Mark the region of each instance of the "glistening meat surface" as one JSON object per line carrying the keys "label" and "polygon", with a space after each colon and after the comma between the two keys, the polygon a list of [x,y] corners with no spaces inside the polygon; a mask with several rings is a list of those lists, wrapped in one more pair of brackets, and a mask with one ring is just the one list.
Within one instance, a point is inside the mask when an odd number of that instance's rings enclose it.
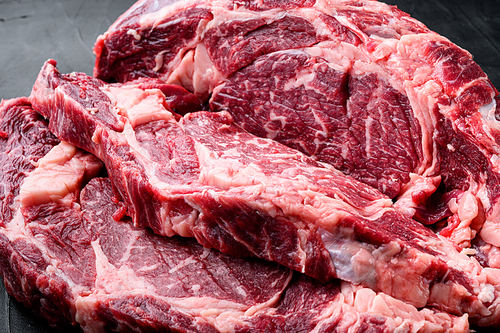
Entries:
{"label": "glistening meat surface", "polygon": [[483,265],[500,269],[499,183],[499,150],[498,93],[470,54],[396,8],[376,1],[175,1],[154,7],[151,1],[144,0],[138,2],[102,35],[95,44],[96,62],[93,74],[100,79],[123,82],[140,77],[152,77],[184,86],[209,104],[211,111],[229,111],[237,124],[256,135],[276,140],[326,163],[366,184],[375,187],[396,201],[397,207],[408,216],[433,227],[461,248],[472,248]]}
{"label": "glistening meat surface", "polygon": [[[50,119],[50,128],[60,139],[74,144],[96,155],[104,162],[115,191],[126,205],[116,215],[130,215],[137,226],[149,227],[158,234],[169,236],[176,234],[196,238],[200,244],[236,256],[254,256],[279,263],[323,281],[338,278],[383,292],[419,307],[428,305],[460,315],[467,313],[473,320],[485,325],[500,321],[496,304],[500,286],[496,282],[497,270],[481,267],[477,261],[458,251],[452,243],[393,208],[389,199],[378,191],[275,141],[256,137],[235,126],[227,113],[194,112],[182,117],[176,115],[164,101],[165,84],[143,88],[135,82],[123,84],[108,84],[80,73],[60,75],[53,61],[47,61],[36,81],[30,100],[35,109]],[[72,124],[86,124],[75,137]]]}
{"label": "glistening meat surface", "polygon": [[238,259],[201,247],[190,239],[160,237],[146,230],[133,227],[129,220],[117,221],[112,217],[122,204],[115,199],[109,178],[94,178],[103,166],[95,157],[57,139],[49,132],[47,122],[34,111],[25,97],[1,102],[0,108],[0,161],[3,171],[2,188],[8,188],[10,195],[5,197],[0,215],[0,272],[10,294],[37,314],[45,318],[51,325],[64,331],[73,325],[80,325],[85,332],[131,331],[138,332],[165,331],[188,332],[258,332],[281,331],[390,332],[401,329],[411,332],[458,332],[467,330],[467,320],[428,309],[419,310],[387,295],[336,281],[323,285],[314,280],[274,264],[254,259]]}

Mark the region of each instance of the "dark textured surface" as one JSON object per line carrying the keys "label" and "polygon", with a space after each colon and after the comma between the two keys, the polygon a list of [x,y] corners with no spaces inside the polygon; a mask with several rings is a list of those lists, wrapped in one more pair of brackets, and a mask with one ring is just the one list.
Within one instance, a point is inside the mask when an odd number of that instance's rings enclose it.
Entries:
{"label": "dark textured surface", "polygon": [[0,98],[10,98],[28,95],[38,72],[45,61],[49,58],[56,59],[61,72],[82,71],[91,74],[94,62],[92,47],[98,35],[106,31],[116,18],[133,4],[135,0],[68,0],[49,0],[45,1],[23,0],[16,1],[0,0],[0,62],[3,66],[0,70]]}
{"label": "dark textured surface", "polygon": [[[55,59],[61,72],[81,71],[91,75],[94,62],[92,47],[97,36],[105,31],[114,20],[132,4],[134,0],[72,0],[68,1],[0,0],[0,84],[0,98],[4,99],[28,95],[42,64],[49,58]],[[453,42],[466,49],[473,54],[476,61],[486,72],[495,86],[500,88],[500,0],[424,0],[420,1],[408,0],[386,1],[396,5],[427,25],[431,29],[447,37]],[[54,331],[43,322],[33,317],[29,311],[18,304],[7,296],[3,287],[0,290],[0,332],[13,333],[47,333]],[[476,330],[482,332],[487,330]]]}

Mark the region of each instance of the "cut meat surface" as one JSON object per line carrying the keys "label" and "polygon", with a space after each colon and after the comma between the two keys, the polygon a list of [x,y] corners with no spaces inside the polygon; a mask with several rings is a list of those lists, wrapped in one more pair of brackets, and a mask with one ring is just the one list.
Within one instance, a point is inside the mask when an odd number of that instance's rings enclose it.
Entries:
{"label": "cut meat surface", "polygon": [[[251,65],[233,75],[224,85],[217,87],[211,101],[212,110],[230,110],[236,122],[247,130],[259,136],[271,138],[329,163],[338,169],[369,185],[376,187],[391,197],[398,195],[402,185],[409,182],[410,173],[417,169],[423,157],[421,141],[421,130],[418,120],[412,117],[408,98],[389,86],[376,74],[349,76],[344,72],[330,67],[327,62],[306,52],[298,51],[274,52],[273,54],[261,57]],[[273,81],[267,78],[277,76]]]}
{"label": "cut meat surface", "polygon": [[[55,145],[60,141],[48,130],[46,121],[43,120],[41,116],[33,111],[27,98],[19,98],[15,99],[2,101],[0,105],[1,114],[0,141],[0,147],[2,154],[2,161],[3,170],[0,174],[0,207],[1,217],[0,224],[3,226],[13,218],[12,214],[11,207],[19,193],[19,188],[24,179],[24,174],[32,171],[38,159],[42,157]],[[40,143],[32,146],[31,142],[25,142],[29,139]],[[18,129],[12,133],[12,128]],[[13,157],[19,155],[16,159]],[[25,156],[21,153],[25,152]]]}
{"label": "cut meat surface", "polygon": [[[133,228],[131,223],[116,223],[112,218],[119,205],[113,205],[112,191],[109,181],[97,179],[88,185],[81,196],[83,216],[88,223],[89,233],[94,236],[90,245],[96,257],[95,293],[77,300],[83,327],[91,331],[109,329],[116,326],[121,330],[130,329],[146,329],[150,320],[153,324],[149,329],[163,329],[167,328],[190,332],[211,332],[233,324],[224,317],[241,316],[252,307],[255,311],[273,305],[290,281],[291,272],[284,268],[265,262],[232,258],[204,248],[187,239],[167,238],[156,236],[147,231]],[[110,309],[100,312],[100,308]],[[101,224],[94,222],[104,220]],[[142,308],[147,304],[147,310]]]}
{"label": "cut meat surface", "polygon": [[[197,29],[213,18],[212,14],[207,10],[203,8],[194,8],[194,5],[189,8],[185,8],[189,14],[187,17],[183,11],[177,18],[175,15],[162,22],[157,22],[158,29],[154,29],[147,39],[140,36],[135,29],[136,21],[142,12],[142,8],[138,11],[133,10],[129,11],[131,17],[126,19],[123,23],[129,27],[125,32],[126,34],[113,42],[116,47],[120,47],[122,37],[130,41],[135,40],[137,46],[130,48],[124,48],[117,52],[108,52],[108,49],[102,49],[102,52],[106,53],[108,57],[102,60],[102,67],[108,69],[109,74],[101,73],[109,79],[120,72],[120,78],[113,77],[120,81],[126,81],[142,77],[156,77],[158,71],[163,71],[167,69],[167,66],[162,66],[173,60],[176,56],[175,52],[165,53],[164,49],[175,50],[181,52],[187,48],[193,47],[197,43],[198,37],[196,33]],[[155,51],[151,52],[151,57],[143,58],[144,46],[150,46],[151,39],[156,40]],[[175,2],[176,1],[163,1],[163,3],[145,4],[148,9],[153,11],[161,9],[165,5]],[[114,58],[123,59],[130,65],[118,68],[115,64]],[[141,62],[145,70],[136,73],[133,68],[133,63]],[[147,45],[141,46],[141,39],[145,41]],[[122,70],[122,68],[131,68],[133,71]],[[165,38],[168,34],[169,38]]]}
{"label": "cut meat surface", "polygon": [[[275,141],[256,137],[235,126],[227,113],[194,112],[180,118],[164,107],[161,89],[138,89],[134,82],[117,86],[103,84],[100,80],[78,74],[78,81],[59,73],[53,61],[48,61],[42,69],[30,97],[34,108],[50,119],[50,129],[62,140],[79,145],[97,156],[104,162],[115,191],[126,206],[118,212],[131,216],[136,226],[149,227],[157,234],[169,236],[178,235],[196,238],[200,244],[236,256],[254,256],[279,263],[323,281],[338,278],[385,293],[419,307],[428,305],[460,315],[467,313],[473,320],[491,324],[500,321],[496,304],[500,286],[493,282],[499,273],[495,270],[482,268],[477,261],[458,251],[452,243],[393,208],[389,199],[380,192]],[[101,111],[89,112],[77,99],[92,88],[106,93],[98,102],[89,95],[92,105],[105,104],[104,110],[115,111],[114,120],[96,116]],[[137,101],[137,109],[144,100],[153,116],[146,121],[137,122],[120,102],[122,93]],[[80,134],[75,140],[68,125],[74,123],[88,124],[94,130],[85,138]],[[159,101],[154,108],[151,100]],[[114,131],[112,124],[119,124]]]}
{"label": "cut meat surface", "polygon": [[[169,82],[181,83],[202,97],[213,93],[210,103],[211,110],[226,110],[232,113],[238,123],[252,133],[277,140],[326,162],[393,197],[399,194],[402,186],[409,182],[411,174],[423,166],[418,162],[423,159],[421,131],[419,121],[411,114],[407,97],[388,82],[388,74],[384,68],[371,63],[373,56],[358,49],[367,42],[366,34],[381,37],[398,37],[402,34],[430,32],[423,25],[408,18],[404,13],[377,2],[355,3],[340,1],[330,4],[313,1],[301,3],[278,2],[260,3],[234,1],[196,3],[198,10],[207,10],[213,17],[192,27],[192,32],[198,34],[196,44],[182,48],[163,48],[149,47],[147,32],[151,27],[167,39],[170,31],[153,28],[160,22],[170,22],[181,16],[194,19],[190,12],[195,3],[177,2],[159,9],[152,9],[146,1],[140,1],[117,21],[96,43],[95,50],[97,56],[94,75],[105,80],[113,78],[123,82],[139,75],[161,78]],[[141,64],[129,65],[130,57],[113,51],[139,44],[145,49],[135,55],[141,57]],[[122,38],[131,26],[134,30],[136,38]],[[387,169],[387,162],[397,157],[393,168]],[[144,61],[155,59],[155,65],[143,66]],[[372,49],[378,46],[375,41],[369,45]],[[277,10],[288,10],[277,15]],[[133,71],[133,76],[122,76]],[[368,96],[365,101],[357,96]],[[186,43],[181,37],[177,43]],[[156,61],[161,54],[162,62]],[[365,91],[358,91],[361,86]]]}
{"label": "cut meat surface", "polygon": [[[80,325],[85,332],[131,331],[138,332],[164,331],[187,332],[266,332],[272,331],[333,332],[393,332],[399,330],[410,332],[467,332],[467,319],[428,309],[419,310],[387,295],[336,281],[323,285],[312,279],[275,264],[255,259],[238,259],[204,248],[187,238],[165,238],[135,227],[126,218],[119,222],[113,217],[123,204],[115,199],[109,178],[95,178],[102,165],[95,157],[66,143],[60,143],[48,130],[47,123],[32,109],[27,100],[22,98],[3,102],[0,106],[0,128],[2,132],[0,158],[3,172],[14,177],[4,183],[10,185],[14,195],[12,199],[2,199],[3,209],[1,213],[0,242],[0,271],[9,293],[52,325],[63,330],[74,325]],[[35,192],[23,193],[23,186],[33,185],[43,171],[56,184],[76,184],[62,194],[59,187],[46,187],[46,192],[36,191],[39,200],[23,200],[24,196],[33,197]],[[12,161],[31,160],[30,167],[20,169]]]}
{"label": "cut meat surface", "polygon": [[[432,225],[455,244],[464,249],[484,240],[491,250],[482,249],[480,255],[486,265],[499,268],[500,227],[498,223],[500,189],[498,157],[499,149],[498,93],[470,54],[394,7],[375,1],[187,1],[173,2],[160,8],[152,6],[149,0],[141,0],[115,22],[95,43],[96,62],[94,75],[105,80],[125,81],[140,76],[153,77],[183,86],[208,102],[211,111],[228,111],[239,126],[258,136],[273,139],[326,163],[362,182],[379,190],[394,200],[400,211],[426,225]],[[189,37],[177,39],[175,47],[157,48],[156,38],[171,39],[178,27],[186,27],[180,17],[191,22]],[[123,49],[136,49],[141,48],[131,57],[117,51]],[[203,19],[190,13],[195,9],[204,12]]]}

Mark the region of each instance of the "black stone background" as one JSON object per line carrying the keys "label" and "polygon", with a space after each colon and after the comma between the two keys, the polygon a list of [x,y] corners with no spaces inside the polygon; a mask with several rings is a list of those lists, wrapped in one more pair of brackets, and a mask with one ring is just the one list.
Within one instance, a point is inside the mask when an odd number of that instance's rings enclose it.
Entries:
{"label": "black stone background", "polygon": [[[92,47],[97,36],[107,30],[117,17],[133,4],[134,0],[46,0],[42,1],[28,0],[0,0],[0,98],[6,99],[22,96],[28,96],[40,68],[49,57],[58,61],[58,67],[62,73],[78,71],[91,75],[94,62]],[[431,29],[445,36],[455,43],[471,52],[477,62],[489,76],[494,85],[500,89],[500,0],[386,0],[389,4],[396,5],[427,25]],[[47,333],[56,332],[43,321],[34,317],[29,311],[6,294],[3,284],[0,282],[0,333]],[[476,332],[489,332],[490,330],[476,329]],[[494,329],[490,332],[496,332],[500,329]],[[78,328],[73,332],[81,332]]]}

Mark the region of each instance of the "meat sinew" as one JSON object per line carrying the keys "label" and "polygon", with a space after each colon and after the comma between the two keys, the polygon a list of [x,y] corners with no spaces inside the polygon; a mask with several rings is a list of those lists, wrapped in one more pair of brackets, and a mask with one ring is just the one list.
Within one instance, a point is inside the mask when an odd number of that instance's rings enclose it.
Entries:
{"label": "meat sinew", "polygon": [[338,281],[323,284],[273,263],[254,259],[239,259],[202,247],[189,238],[161,237],[146,230],[133,227],[126,218],[118,223],[113,215],[124,205],[115,199],[109,179],[96,177],[103,165],[95,157],[57,139],[48,131],[47,122],[36,113],[24,97],[3,102],[0,106],[0,159],[3,172],[2,188],[10,190],[3,193],[0,233],[0,270],[7,289],[16,299],[43,317],[53,326],[64,330],[73,325],[80,325],[85,332],[149,332],[153,331],[198,332],[255,332],[284,331],[393,332],[400,329],[409,332],[462,332],[468,329],[467,319],[428,309],[420,310],[386,295]]}
{"label": "meat sinew", "polygon": [[[93,153],[104,162],[115,191],[125,205],[116,215],[129,215],[137,226],[148,227],[159,235],[195,237],[201,245],[235,256],[253,256],[276,262],[325,282],[337,278],[383,292],[418,307],[431,306],[459,315],[468,314],[473,320],[488,324],[500,322],[497,304],[500,285],[495,282],[500,273],[495,269],[484,268],[475,260],[460,252],[449,240],[434,233],[423,225],[407,217],[392,206],[390,199],[378,191],[273,140],[255,137],[234,124],[228,113],[193,112],[181,117],[170,111],[164,102],[164,84],[142,88],[134,81],[123,84],[108,84],[80,73],[60,74],[51,59],[41,70],[30,97],[33,107],[49,119],[49,127],[60,139]],[[76,124],[81,124],[77,133],[73,130]]]}
{"label": "meat sinew", "polygon": [[95,44],[96,62],[94,73],[97,78],[122,82],[140,77],[153,77],[184,86],[209,104],[211,111],[229,111],[237,124],[256,135],[273,139],[333,166],[344,173],[380,190],[394,200],[402,212],[424,224],[433,225],[446,237],[462,248],[472,248],[483,265],[499,268],[500,227],[498,220],[500,187],[499,160],[499,132],[497,92],[470,54],[394,7],[375,1],[170,1],[159,7],[146,0],[138,2],[102,35]]}

